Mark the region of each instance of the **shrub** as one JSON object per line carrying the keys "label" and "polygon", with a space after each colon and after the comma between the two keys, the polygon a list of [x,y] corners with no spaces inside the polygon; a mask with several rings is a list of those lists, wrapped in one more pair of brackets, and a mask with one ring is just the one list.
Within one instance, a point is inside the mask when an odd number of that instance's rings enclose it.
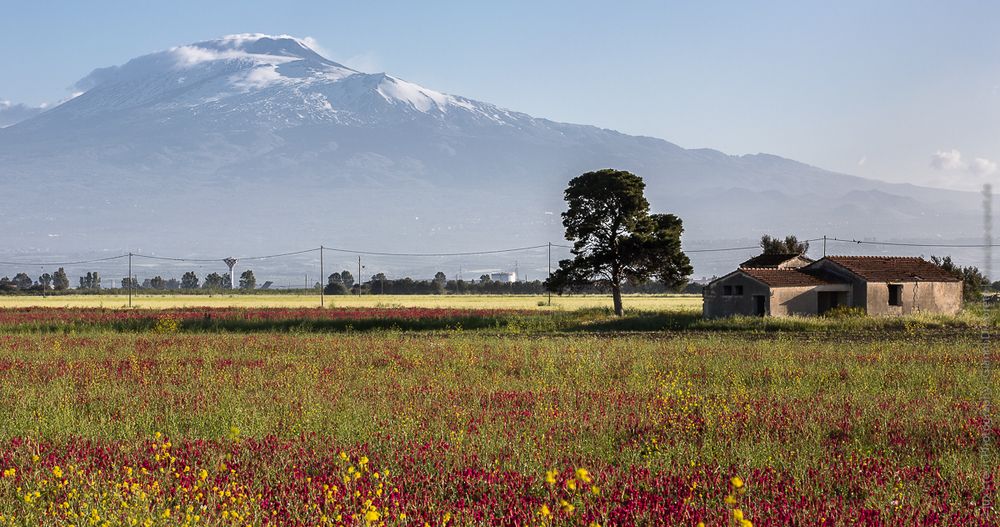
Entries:
{"label": "shrub", "polygon": [[838,319],[862,318],[866,316],[866,312],[863,308],[851,306],[841,305],[830,309],[823,314],[824,317]]}

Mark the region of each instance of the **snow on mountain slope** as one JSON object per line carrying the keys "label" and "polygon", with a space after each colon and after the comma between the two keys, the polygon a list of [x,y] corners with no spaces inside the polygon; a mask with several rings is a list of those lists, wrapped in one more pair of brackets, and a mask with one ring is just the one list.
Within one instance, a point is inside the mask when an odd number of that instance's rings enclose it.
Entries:
{"label": "snow on mountain slope", "polygon": [[[965,205],[979,200],[975,196],[876,181],[831,172],[768,154],[734,156],[707,149],[688,150],[660,139],[633,136],[591,126],[558,123],[455,95],[445,94],[384,73],[361,73],[320,55],[301,38],[246,33],[176,47],[94,71],[76,84],[82,95],[0,131],[0,182],[39,181],[45,193],[30,193],[6,207],[4,219],[17,244],[29,244],[64,224],[78,229],[59,242],[141,244],[154,231],[159,242],[183,248],[193,243],[191,234],[209,223],[223,232],[254,232],[256,237],[314,245],[322,233],[336,233],[365,247],[378,238],[380,248],[416,243],[434,237],[447,237],[452,248],[487,242],[492,247],[559,237],[558,212],[565,182],[583,171],[610,166],[634,171],[646,179],[653,207],[682,214],[688,234],[703,240],[795,231],[801,235],[862,230],[866,235],[952,235],[966,231]],[[887,196],[894,197],[892,214],[886,214]]]}
{"label": "snow on mountain slope", "polygon": [[134,59],[121,66],[97,69],[74,86],[86,92],[86,99],[53,112],[79,118],[138,108],[146,112],[202,114],[214,112],[225,114],[227,118],[260,119],[272,126],[286,127],[305,122],[372,123],[388,117],[412,119],[418,114],[438,117],[459,111],[469,117],[502,124],[527,118],[491,105],[441,93],[383,73],[369,74],[359,72],[327,59],[310,49],[304,41],[293,37],[243,34],[173,48]]}

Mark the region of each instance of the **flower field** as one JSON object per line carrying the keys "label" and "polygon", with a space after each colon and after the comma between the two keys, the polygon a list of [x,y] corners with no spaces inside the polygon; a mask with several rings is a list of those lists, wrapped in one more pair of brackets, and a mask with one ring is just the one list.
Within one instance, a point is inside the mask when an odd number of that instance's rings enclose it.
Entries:
{"label": "flower field", "polygon": [[[906,334],[852,341],[775,335],[751,340],[726,334],[646,335],[375,332],[326,333],[310,332],[187,333],[170,328],[118,333],[98,324],[93,331],[0,334],[0,525],[434,525],[871,525],[996,525],[997,479],[993,444],[1000,443],[1000,427],[984,418],[986,401],[996,407],[996,380],[983,377],[977,339],[919,339]],[[185,320],[174,313],[153,320]]]}
{"label": "flower field", "polygon": [[532,313],[524,310],[399,307],[374,307],[329,309],[309,308],[224,308],[203,307],[156,310],[133,310],[98,308],[73,308],[27,307],[0,310],[0,331],[15,332],[46,332],[91,331],[99,329],[136,332],[149,331],[159,332],[200,331],[322,330],[408,329],[413,330],[503,327],[531,317],[534,321],[555,319],[559,314],[547,313]]}

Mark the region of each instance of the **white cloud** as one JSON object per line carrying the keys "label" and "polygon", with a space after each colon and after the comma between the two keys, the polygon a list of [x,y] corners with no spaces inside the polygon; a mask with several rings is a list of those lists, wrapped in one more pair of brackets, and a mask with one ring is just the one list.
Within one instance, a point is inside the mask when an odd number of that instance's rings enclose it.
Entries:
{"label": "white cloud", "polygon": [[996,161],[981,157],[974,158],[971,162],[966,162],[963,158],[961,152],[956,149],[949,150],[940,150],[931,156],[931,166],[938,170],[953,172],[958,171],[968,172],[976,176],[987,176],[997,171],[998,165]]}
{"label": "white cloud", "polygon": [[343,60],[338,60],[338,55],[333,51],[325,47],[315,38],[310,36],[307,36],[299,40],[302,44],[311,49],[323,57],[340,63],[352,69],[366,73],[372,73],[382,71],[380,63],[376,54],[372,51],[368,51],[354,55]]}
{"label": "white cloud", "polygon": [[969,164],[969,169],[973,174],[983,176],[989,175],[995,172],[998,167],[997,163],[991,160],[984,158],[976,158]]}
{"label": "white cloud", "polygon": [[857,165],[859,166],[863,166],[866,164],[867,160],[867,156],[863,156],[858,160]]}
{"label": "white cloud", "polygon": [[22,103],[13,103],[8,100],[0,100],[0,128],[7,127],[30,118],[44,111],[50,105],[44,104],[37,107],[28,106]]}
{"label": "white cloud", "polygon": [[233,81],[233,86],[246,90],[263,88],[281,80],[282,76],[277,71],[275,65],[262,65],[252,69],[243,77]]}
{"label": "white cloud", "polygon": [[965,164],[962,160],[962,153],[956,149],[952,149],[945,151],[940,150],[933,154],[931,160],[931,166],[936,169],[941,170],[956,170],[965,168]]}
{"label": "white cloud", "polygon": [[177,66],[182,67],[189,67],[204,62],[216,60],[223,58],[223,53],[216,51],[203,48],[196,46],[181,46],[169,50],[175,57],[177,62]]}
{"label": "white cloud", "polygon": [[332,55],[330,51],[321,45],[315,37],[307,36],[301,40],[302,44],[311,49],[320,55],[324,57],[329,59]]}
{"label": "white cloud", "polygon": [[377,56],[374,52],[368,51],[350,57],[343,61],[344,65],[355,70],[366,73],[374,73],[382,71],[380,63]]}

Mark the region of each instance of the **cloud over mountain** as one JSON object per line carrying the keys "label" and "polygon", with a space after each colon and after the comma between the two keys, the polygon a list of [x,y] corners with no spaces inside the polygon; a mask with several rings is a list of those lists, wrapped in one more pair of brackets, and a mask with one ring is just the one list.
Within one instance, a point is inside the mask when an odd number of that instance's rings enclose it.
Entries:
{"label": "cloud over mountain", "polygon": [[46,109],[45,106],[33,107],[20,103],[15,104],[8,100],[0,99],[0,128],[12,125],[25,120],[42,112]]}

